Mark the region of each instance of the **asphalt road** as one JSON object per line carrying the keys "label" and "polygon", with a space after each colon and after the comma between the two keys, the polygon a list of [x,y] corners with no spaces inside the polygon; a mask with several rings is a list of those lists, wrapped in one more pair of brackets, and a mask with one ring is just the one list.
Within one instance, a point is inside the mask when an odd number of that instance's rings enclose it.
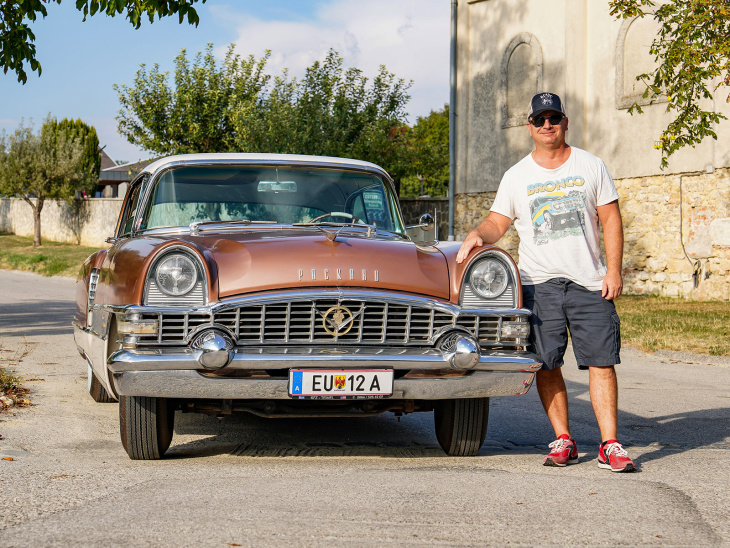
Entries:
{"label": "asphalt road", "polygon": [[571,397],[572,428],[579,447],[580,463],[560,469],[540,465],[553,435],[533,387],[526,396],[493,399],[487,441],[476,458],[453,458],[443,455],[434,437],[431,414],[352,419],[268,420],[246,415],[223,419],[178,413],[173,444],[166,459],[154,462],[130,461],[119,442],[117,404],[94,404],[86,390],[85,363],[75,350],[70,323],[75,285],[71,280],[0,271],[0,362],[26,377],[33,406],[0,415],[0,460],[0,481],[0,546],[316,546],[349,544],[354,546],[451,545],[730,546],[730,393],[730,368],[699,356],[660,357],[626,349],[618,369],[620,386],[620,436],[640,470],[632,474],[617,474],[597,468],[595,460],[599,436],[587,394],[587,378],[570,359],[565,370]]}

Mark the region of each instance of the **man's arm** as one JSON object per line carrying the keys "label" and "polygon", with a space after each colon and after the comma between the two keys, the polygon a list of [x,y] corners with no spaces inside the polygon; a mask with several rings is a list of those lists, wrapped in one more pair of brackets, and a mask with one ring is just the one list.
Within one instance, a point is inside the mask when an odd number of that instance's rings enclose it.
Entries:
{"label": "man's arm", "polygon": [[605,299],[611,300],[621,295],[623,289],[622,274],[622,260],[624,239],[622,221],[619,206],[617,200],[597,208],[597,213],[603,229],[603,234],[607,264],[607,273],[603,282],[602,295]]}
{"label": "man's arm", "polygon": [[458,251],[456,259],[456,263],[462,263],[466,258],[474,247],[479,247],[485,244],[492,244],[498,241],[505,233],[508,229],[512,221],[509,217],[494,212],[490,212],[487,218],[469,233]]}

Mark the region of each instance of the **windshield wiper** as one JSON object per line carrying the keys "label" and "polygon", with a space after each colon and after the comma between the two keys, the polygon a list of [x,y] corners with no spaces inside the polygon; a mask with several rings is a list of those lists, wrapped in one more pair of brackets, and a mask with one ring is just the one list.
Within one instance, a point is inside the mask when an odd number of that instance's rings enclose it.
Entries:
{"label": "windshield wiper", "polygon": [[189,227],[191,235],[198,235],[201,230],[201,225],[239,225],[262,224],[278,224],[278,221],[262,221],[256,220],[240,219],[242,220],[220,221],[199,221],[190,223]]}
{"label": "windshield wiper", "polygon": [[[367,237],[371,237],[375,235],[377,228],[375,225],[370,225],[359,223],[347,223],[325,222],[304,222],[300,223],[293,223],[292,226],[314,227],[323,232],[328,240],[333,241],[340,233],[340,232],[346,228],[367,228]],[[336,227],[340,229],[335,232],[331,232],[322,227]]]}

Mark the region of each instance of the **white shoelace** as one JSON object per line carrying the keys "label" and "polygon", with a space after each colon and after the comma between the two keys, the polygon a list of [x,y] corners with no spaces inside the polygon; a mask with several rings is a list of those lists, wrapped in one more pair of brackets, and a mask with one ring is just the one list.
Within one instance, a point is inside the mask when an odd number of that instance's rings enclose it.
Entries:
{"label": "white shoelace", "polygon": [[562,449],[565,444],[566,440],[563,438],[559,438],[547,446],[552,449],[558,450]]}
{"label": "white shoelace", "polygon": [[628,455],[625,450],[619,442],[615,442],[608,445],[606,449],[606,455],[609,455],[613,453],[620,457],[627,457]]}

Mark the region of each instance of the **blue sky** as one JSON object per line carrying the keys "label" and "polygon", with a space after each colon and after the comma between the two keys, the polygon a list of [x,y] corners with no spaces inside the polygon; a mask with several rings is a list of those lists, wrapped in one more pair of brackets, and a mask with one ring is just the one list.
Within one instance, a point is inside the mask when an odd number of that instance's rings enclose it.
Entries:
{"label": "blue sky", "polygon": [[42,74],[30,73],[27,84],[21,85],[13,73],[0,74],[0,129],[10,133],[24,120],[38,128],[49,113],[58,118],[79,118],[96,127],[102,145],[114,160],[134,161],[149,156],[117,133],[118,98],[112,84],[131,85],[141,63],[150,67],[156,63],[172,74],[174,57],[185,48],[190,59],[212,42],[217,55],[222,58],[229,44],[235,43],[237,53],[259,57],[268,49],[272,51],[267,71],[276,76],[286,67],[292,76],[301,75],[306,67],[333,48],[342,55],[346,66],[356,66],[372,77],[382,63],[398,77],[413,81],[408,109],[411,122],[448,102],[450,0],[211,0],[197,7],[200,18],[199,27],[178,23],[176,17],[144,24],[137,31],[122,17],[93,16],[84,23],[72,0],[65,0],[62,5],[48,4],[48,17],[33,24],[38,58],[42,66]]}

